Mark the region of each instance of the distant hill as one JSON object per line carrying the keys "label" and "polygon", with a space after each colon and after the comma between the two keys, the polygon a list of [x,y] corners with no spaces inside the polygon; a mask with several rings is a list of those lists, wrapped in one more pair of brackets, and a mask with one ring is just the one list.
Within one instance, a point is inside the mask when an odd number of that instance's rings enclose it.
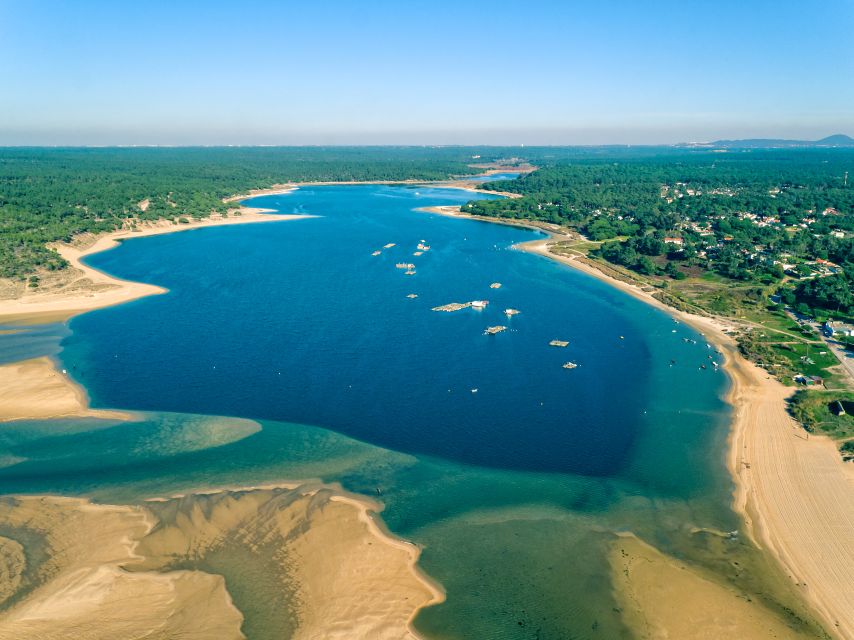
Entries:
{"label": "distant hill", "polygon": [[816,141],[777,139],[752,139],[730,140],[720,140],[704,143],[683,143],[676,146],[685,147],[736,148],[787,148],[810,147],[854,147],[854,138],[843,134],[835,134]]}

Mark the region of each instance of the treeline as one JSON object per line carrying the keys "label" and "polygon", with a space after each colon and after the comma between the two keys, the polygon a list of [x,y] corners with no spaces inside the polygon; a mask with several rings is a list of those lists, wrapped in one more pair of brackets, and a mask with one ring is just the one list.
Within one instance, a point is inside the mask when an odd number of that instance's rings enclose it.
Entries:
{"label": "treeline", "polygon": [[[854,149],[768,150],[720,153],[703,150],[664,150],[658,155],[645,148],[634,157],[629,150],[615,150],[612,157],[558,158],[551,162],[540,160],[542,169],[517,180],[488,183],[481,188],[521,194],[517,199],[473,201],[464,206],[470,214],[546,221],[571,226],[592,240],[603,242],[595,254],[644,274],[679,279],[709,271],[732,280],[766,285],[781,281],[787,275],[797,278],[814,278],[791,289],[799,301],[829,309],[851,310],[850,298],[844,294],[854,268]],[[814,265],[817,259],[835,264],[829,267]]]}
{"label": "treeline", "polygon": [[165,218],[198,218],[227,210],[221,199],[228,196],[289,181],[434,180],[477,172],[468,166],[474,154],[481,156],[480,162],[489,161],[503,150],[477,150],[462,148],[315,147],[309,148],[122,148],[84,149],[0,148],[0,277],[27,277],[39,269],[56,270],[66,266],[60,256],[46,247],[47,243],[70,240],[77,233],[115,230],[131,219],[144,221]]}

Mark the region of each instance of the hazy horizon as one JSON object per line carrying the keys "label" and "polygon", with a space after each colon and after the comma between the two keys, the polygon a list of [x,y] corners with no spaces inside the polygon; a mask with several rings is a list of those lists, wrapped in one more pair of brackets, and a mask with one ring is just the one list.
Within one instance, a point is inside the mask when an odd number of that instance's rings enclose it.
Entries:
{"label": "hazy horizon", "polygon": [[739,138],[819,139],[835,133],[854,134],[854,84],[843,80],[854,76],[854,3],[834,0],[806,8],[799,2],[697,2],[689,12],[676,0],[662,0],[651,7],[623,0],[600,5],[543,1],[521,6],[511,2],[428,3],[329,3],[288,7],[266,2],[152,3],[131,6],[97,1],[75,3],[0,1],[0,146],[448,145],[652,145]]}

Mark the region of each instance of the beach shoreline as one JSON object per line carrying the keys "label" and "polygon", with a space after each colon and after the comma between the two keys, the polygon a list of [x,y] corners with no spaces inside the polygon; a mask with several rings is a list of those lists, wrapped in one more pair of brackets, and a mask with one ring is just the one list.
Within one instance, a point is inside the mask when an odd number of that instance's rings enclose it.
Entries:
{"label": "beach shoreline", "polygon": [[843,461],[830,437],[808,435],[787,412],[787,401],[794,392],[742,356],[731,333],[737,330],[737,324],[719,316],[702,316],[679,310],[655,298],[653,292],[613,277],[575,256],[559,255],[548,250],[551,244],[570,238],[559,225],[484,217],[461,213],[459,206],[423,207],[419,211],[456,218],[528,229],[544,234],[548,237],[520,243],[513,248],[552,260],[578,270],[664,312],[697,330],[723,355],[722,368],[731,384],[724,398],[733,411],[727,440],[726,465],[733,482],[732,508],[745,524],[745,532],[758,548],[767,550],[831,633],[847,640],[854,640],[854,553],[854,523],[849,514],[854,513],[854,466]]}
{"label": "beach shoreline", "polygon": [[96,309],[120,304],[148,296],[166,293],[167,289],[149,284],[119,279],[86,265],[82,260],[87,256],[114,248],[125,240],[206,228],[255,223],[282,222],[313,217],[308,215],[268,215],[267,210],[246,208],[237,215],[213,217],[176,224],[171,221],[157,221],[136,230],[124,229],[109,232],[88,238],[90,242],[59,243],[52,246],[69,264],[75,280],[50,292],[38,289],[25,291],[23,295],[0,300],[0,323],[9,324],[20,322],[27,324],[65,321],[78,314]]}
{"label": "beach shoreline", "polygon": [[809,436],[788,414],[785,404],[794,391],[771,377],[767,372],[743,358],[730,332],[736,327],[724,318],[691,314],[666,305],[635,285],[619,280],[576,258],[553,254],[548,248],[555,238],[516,244],[519,250],[545,257],[579,270],[671,315],[700,332],[723,356],[722,368],[731,383],[724,400],[732,407],[732,419],[727,441],[727,466],[734,483],[732,507],[743,521],[748,535],[756,546],[769,552],[823,622],[828,632],[849,640],[854,638],[854,555],[850,551],[854,545],[854,469],[843,461],[831,439],[825,436]]}
{"label": "beach shoreline", "polygon": [[[854,556],[849,552],[854,546],[854,525],[846,515],[854,512],[854,471],[845,466],[830,439],[819,437],[804,438],[801,430],[785,411],[789,390],[739,354],[733,338],[728,333],[734,326],[725,319],[700,316],[676,310],[635,285],[615,279],[587,263],[549,251],[549,245],[562,237],[557,226],[477,217],[459,213],[459,207],[427,207],[421,210],[452,217],[533,229],[549,236],[516,245],[519,250],[543,256],[584,272],[685,322],[701,333],[724,354],[723,368],[731,383],[725,400],[732,406],[733,418],[728,437],[727,465],[734,482],[733,507],[745,523],[746,531],[756,545],[769,551],[824,622],[828,630],[843,638],[854,638]],[[189,225],[161,225],[143,232],[121,231],[101,236],[87,249],[69,248],[65,257],[90,277],[105,278],[108,284],[116,285],[122,293],[86,296],[69,303],[0,301],[0,322],[66,319],[90,310],[166,291],[155,286],[116,280],[79,262],[86,255],[111,248],[124,239],[218,225],[295,219],[308,216],[270,216],[257,211],[241,216]],[[439,586],[432,584],[433,599],[413,612],[410,623],[421,609],[441,601],[444,597]],[[275,193],[289,193],[299,186],[330,184],[373,184],[377,183],[311,183],[280,188]],[[274,192],[269,190],[230,198],[233,202]],[[416,551],[411,565],[419,573],[417,547],[411,545]],[[478,191],[473,185],[449,187]],[[446,186],[414,180],[411,184]]]}
{"label": "beach shoreline", "polygon": [[[239,539],[259,540],[251,548],[258,554],[272,538],[290,562],[287,568],[274,561],[253,565],[267,581],[279,581],[294,603],[293,638],[325,637],[329,628],[350,637],[419,640],[412,623],[419,609],[444,600],[444,593],[417,566],[420,548],[385,531],[373,515],[380,507],[371,500],[321,482],[287,482],[261,487],[236,487],[121,504],[95,503],[88,498],[22,494],[0,504],[0,519],[8,526],[29,526],[48,539],[52,553],[42,561],[51,569],[47,578],[0,615],[0,636],[31,639],[77,635],[82,630],[91,638],[125,637],[130,630],[139,635],[245,638],[241,628],[245,619],[228,586],[228,575],[194,565],[194,559],[239,532]],[[9,562],[24,567],[27,549],[16,543],[4,549]],[[26,584],[12,579],[7,585],[6,599]],[[124,604],[136,596],[147,604],[130,610]],[[178,570],[173,566],[174,559],[187,555],[187,564]]]}

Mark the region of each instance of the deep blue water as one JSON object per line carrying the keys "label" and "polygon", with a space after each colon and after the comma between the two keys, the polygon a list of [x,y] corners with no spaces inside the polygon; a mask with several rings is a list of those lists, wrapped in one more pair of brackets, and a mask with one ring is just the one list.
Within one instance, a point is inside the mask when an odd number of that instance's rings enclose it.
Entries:
{"label": "deep blue water", "polygon": [[[720,411],[721,375],[697,367],[707,361],[707,346],[683,343],[682,336],[694,335],[662,314],[585,275],[511,247],[536,233],[493,224],[462,221],[414,211],[417,206],[465,202],[471,195],[452,190],[369,186],[302,189],[290,195],[255,198],[252,205],[321,216],[304,220],[192,231],[137,240],[90,258],[90,265],[125,278],[166,286],[171,293],[81,316],[71,323],[72,334],[63,341],[62,362],[89,391],[93,406],[238,416],[317,425],[388,448],[490,467],[614,476],[626,468],[651,422],[673,419],[677,410]],[[491,302],[485,311],[433,312],[435,305],[484,298]],[[508,325],[505,334],[483,335],[486,326]],[[416,263],[417,274],[406,277],[398,262]],[[432,247],[422,257],[412,255],[421,239]],[[571,341],[565,350],[547,345],[555,337]],[[374,257],[371,253],[389,242],[397,245]],[[508,319],[502,311],[511,306],[522,313]],[[561,368],[566,361],[577,362],[577,370]],[[678,407],[668,405],[668,397],[679,397]]]}
{"label": "deep blue water", "polygon": [[[130,501],[202,487],[243,486],[284,479],[319,478],[371,496],[380,491],[388,528],[425,547],[420,564],[447,589],[447,602],[420,613],[416,626],[430,638],[517,640],[532,638],[629,638],[614,602],[606,555],[617,531],[632,531],[671,554],[712,567],[750,566],[750,546],[728,538],[725,550],[700,531],[735,529],[739,523],[729,508],[731,482],[722,463],[728,411],[720,398],[727,385],[722,373],[699,367],[716,356],[697,334],[662,313],[582,273],[512,247],[537,236],[536,232],[415,211],[418,207],[464,203],[478,194],[424,187],[350,186],[303,188],[288,195],[254,198],[250,204],[319,218],[203,229],[127,241],[116,249],[90,257],[89,264],[116,275],[168,287],[169,293],[76,317],[68,328],[53,326],[0,337],[0,362],[52,353],[89,392],[94,406],[146,410],[138,421],[61,420],[0,425],[0,493],[81,493],[106,501]],[[433,312],[433,306],[476,299],[491,301],[484,311]],[[487,337],[485,327],[506,324],[509,331]],[[416,263],[415,276],[394,267],[399,262]],[[422,239],[432,247],[423,256],[412,256]],[[555,338],[571,341],[565,350],[547,345]],[[509,320],[502,311],[509,306],[522,312]]]}

